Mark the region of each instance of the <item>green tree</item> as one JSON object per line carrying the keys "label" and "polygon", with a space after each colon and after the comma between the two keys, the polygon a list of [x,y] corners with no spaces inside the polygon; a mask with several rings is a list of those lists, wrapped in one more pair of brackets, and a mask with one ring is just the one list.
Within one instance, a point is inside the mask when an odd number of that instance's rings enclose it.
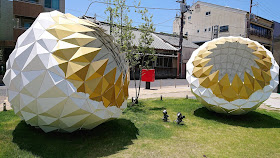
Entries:
{"label": "green tree", "polygon": [[[151,15],[149,14],[147,9],[143,9],[145,10],[138,10],[138,12],[139,14],[140,12],[143,23],[138,26],[140,31],[141,31],[141,35],[139,40],[139,44],[137,48],[136,49],[136,53],[135,55],[138,60],[139,64],[138,63],[140,72],[141,74],[142,70],[143,69],[149,69],[153,66],[152,65],[156,59],[155,51],[151,46],[151,45],[154,40],[152,33],[153,31],[154,33],[155,29],[154,25],[152,21],[153,15]],[[134,77],[136,93],[136,102],[138,99],[140,94],[141,80],[141,75],[139,75],[139,84],[138,89],[137,91],[135,76],[135,65],[133,69],[134,71]]]}
{"label": "green tree", "polygon": [[143,22],[139,25],[139,29],[141,32],[141,36],[138,40],[139,45],[137,46],[134,45],[133,41],[135,38],[133,31],[135,29],[132,25],[133,21],[129,18],[128,13],[130,12],[130,8],[126,4],[126,0],[107,0],[108,6],[106,10],[110,12],[110,16],[108,17],[108,21],[110,24],[110,31],[116,42],[120,47],[121,53],[126,53],[126,59],[129,64],[132,74],[134,80],[136,93],[134,103],[137,103],[140,94],[141,80],[141,74],[139,74],[139,83],[137,88],[135,74],[137,73],[135,68],[139,67],[141,73],[143,68],[149,69],[151,64],[155,61],[155,52],[153,48],[151,48],[151,44],[153,41],[153,37],[151,33],[155,31],[155,29],[152,20],[153,16],[149,14],[147,9],[142,10],[138,8],[140,5],[140,1],[134,5],[135,12],[140,14]]}
{"label": "green tree", "polygon": [[110,12],[110,16],[107,19],[110,25],[110,31],[112,35],[115,39],[115,41],[120,47],[121,54],[122,53],[131,53],[133,50],[133,43],[132,41],[135,37],[132,30],[132,24],[133,20],[128,17],[128,14],[130,11],[129,7],[127,7],[126,2],[126,0],[108,0],[107,3],[108,3],[108,7],[106,8],[105,12],[108,11]]}

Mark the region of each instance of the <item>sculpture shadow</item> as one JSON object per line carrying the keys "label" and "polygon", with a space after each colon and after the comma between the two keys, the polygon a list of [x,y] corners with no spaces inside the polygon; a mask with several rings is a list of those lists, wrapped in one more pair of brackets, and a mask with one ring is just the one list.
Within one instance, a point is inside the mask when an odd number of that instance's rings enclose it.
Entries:
{"label": "sculpture shadow", "polygon": [[195,116],[210,120],[216,121],[222,123],[231,125],[236,126],[246,127],[251,128],[280,128],[280,120],[265,114],[260,113],[255,111],[252,111],[244,115],[238,115],[240,116],[232,115],[227,115],[221,114],[214,112],[208,110],[207,108],[204,107],[197,109],[193,112]]}
{"label": "sculpture shadow", "polygon": [[149,108],[149,110],[158,111],[162,111],[166,109],[165,107],[152,107],[154,108]]}
{"label": "sculpture shadow", "polygon": [[50,157],[102,157],[111,155],[117,153],[118,151],[126,149],[126,146],[133,144],[132,140],[137,139],[138,131],[134,124],[130,120],[122,119],[117,119],[102,124],[95,128],[91,130],[85,131],[87,130],[78,131],[71,133],[62,133],[56,132],[44,133],[41,129],[37,129],[28,125],[23,121],[18,124],[13,132],[13,142],[17,144],[19,148],[28,151],[37,156],[45,158]]}

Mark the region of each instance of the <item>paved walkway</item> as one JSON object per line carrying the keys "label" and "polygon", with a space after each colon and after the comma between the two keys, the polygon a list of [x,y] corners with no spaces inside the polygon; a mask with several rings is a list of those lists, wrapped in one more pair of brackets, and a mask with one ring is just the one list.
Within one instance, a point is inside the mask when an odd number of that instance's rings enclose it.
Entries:
{"label": "paved walkway", "polygon": [[[164,79],[160,80],[156,80],[156,81],[151,83],[151,89],[149,90],[144,88],[145,86],[145,82],[141,83],[140,97],[141,99],[152,98],[159,98],[162,96],[163,98],[167,97],[178,98],[185,98],[188,94],[188,98],[195,98],[194,96],[191,92],[190,87],[188,87],[187,82],[185,79]],[[260,107],[265,109],[274,110],[280,110],[280,94],[276,93],[272,93],[269,99],[264,102]],[[6,90],[4,86],[0,86],[0,111],[4,110],[3,109],[3,104],[5,101],[7,105],[7,109],[11,109],[10,105],[6,96]],[[129,99],[131,99],[131,97],[135,97],[135,91],[134,84],[135,84],[133,80],[131,80],[129,87]],[[138,85],[138,80],[137,82],[137,87]]]}
{"label": "paved walkway", "polygon": [[[141,99],[152,98],[168,97],[177,98],[185,98],[188,94],[188,97],[194,97],[190,90],[190,86],[189,88],[187,82],[185,79],[158,79],[160,80],[155,80],[155,82],[151,82],[150,89],[145,89],[145,82],[141,82],[140,97]],[[136,96],[135,84],[133,80],[130,81],[129,90],[129,99]],[[137,81],[136,84],[138,88],[138,85],[139,81]]]}
{"label": "paved walkway", "polygon": [[[157,80],[153,83],[151,83],[151,90],[144,89],[145,85],[145,82],[142,82],[141,85],[140,97],[141,99],[152,98],[160,98],[160,96],[167,97],[185,98],[187,94],[189,98],[195,98],[193,94],[191,92],[190,87],[188,87],[187,82],[185,79],[167,79],[163,80]],[[264,102],[260,107],[261,108],[272,110],[280,110],[280,94],[276,93],[272,93],[269,99]],[[134,80],[130,82],[129,91],[129,95],[130,93],[129,100],[130,98],[135,96]],[[160,87],[160,82],[162,83],[161,85],[165,85]]]}
{"label": "paved walkway", "polygon": [[3,111],[3,103],[6,103],[6,109],[9,110],[11,109],[10,103],[8,102],[7,91],[6,87],[4,86],[0,86],[0,111]]}
{"label": "paved walkway", "polygon": [[276,108],[280,110],[280,94],[276,93],[272,93],[268,100],[265,101],[264,104],[265,105],[271,108]]}

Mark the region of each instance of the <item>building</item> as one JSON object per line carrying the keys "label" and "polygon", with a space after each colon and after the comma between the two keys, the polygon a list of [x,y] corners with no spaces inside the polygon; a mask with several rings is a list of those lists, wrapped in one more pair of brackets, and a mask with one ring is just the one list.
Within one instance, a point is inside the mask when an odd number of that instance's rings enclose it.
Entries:
{"label": "building", "polygon": [[[197,1],[191,8],[192,11],[188,12],[184,14],[185,20],[184,19],[183,33],[188,36],[189,40],[199,45],[200,45],[207,41],[211,40],[215,38],[226,36],[237,36],[248,37],[248,33],[250,39],[257,41],[266,47],[267,49],[272,50],[272,42],[273,26],[273,22],[264,18],[257,16],[251,14],[250,27],[250,32],[247,28],[248,24],[249,12],[238,9],[222,6],[204,2]],[[177,17],[173,23],[173,31],[175,34],[179,34],[180,26],[180,17]]]}
{"label": "building", "polygon": [[45,12],[53,10],[58,10],[61,12],[65,12],[65,0],[12,0],[14,1],[8,0],[0,0],[0,77],[2,80],[5,70],[5,64],[10,54],[14,48],[18,37],[27,29],[31,26],[33,22],[36,18],[41,12]]}
{"label": "building", "polygon": [[[274,23],[273,34],[273,49],[272,51],[275,59],[278,64],[280,63],[280,23],[279,23],[275,21],[272,23]],[[278,88],[277,92],[280,92],[280,86],[278,86]],[[280,77],[279,75],[279,79],[280,81]]]}
{"label": "building", "polygon": [[280,64],[280,23],[279,23],[275,21],[272,23],[274,23],[273,34],[273,53],[274,57],[278,64],[279,62]]}
{"label": "building", "polygon": [[[268,49],[268,50],[272,51],[273,55],[278,63],[280,62],[280,24],[274,21],[268,20],[259,16],[253,14],[249,17],[250,14],[247,11],[213,4],[199,1],[198,1],[192,5],[190,9],[191,11],[185,13],[184,16],[183,31],[184,35],[188,36],[188,40],[200,45],[215,38],[226,36],[235,36],[248,37],[253,40],[257,41]],[[180,17],[176,17],[173,23],[173,34],[180,34]],[[280,92],[280,87],[277,91]]]}
{"label": "building", "polygon": [[[155,77],[156,79],[167,78],[177,78],[180,70],[179,65],[178,57],[179,45],[179,36],[174,35],[170,34],[156,33],[152,33],[154,40],[151,45],[151,47],[153,47],[156,52],[157,59],[152,65],[152,66],[155,70]],[[184,39],[183,42],[183,58],[185,63],[188,60],[184,60],[189,58],[194,49],[198,48],[198,46]],[[108,35],[110,32],[110,24],[105,22],[97,21],[94,17],[90,17],[86,16],[82,18],[84,18],[100,25],[103,29],[107,31]],[[135,37],[132,42],[133,42],[135,46],[139,45],[138,41],[141,35],[141,31],[140,31],[135,28],[132,33],[136,36]],[[136,78],[139,78],[139,68],[135,70],[138,71]],[[183,75],[185,78],[185,67],[183,67]]]}
{"label": "building", "polygon": [[[191,42],[185,38],[183,38],[182,47],[182,66],[182,76],[185,77],[186,75],[186,64],[190,58],[192,54],[193,51],[199,47],[199,46]],[[178,35],[174,35],[163,33],[156,33],[156,35],[179,50],[180,49],[179,44],[179,39],[180,39]],[[177,67],[181,66],[179,65],[180,61],[180,58],[177,58]],[[177,76],[179,76],[180,72],[179,71],[180,69],[178,67],[177,72]],[[178,55],[179,57],[179,54]]]}
{"label": "building", "polygon": [[[248,37],[253,40],[257,41],[271,51],[273,50],[273,38],[274,26],[274,22],[263,18],[258,16],[252,15],[251,13],[250,27],[249,31],[249,35]],[[249,13],[247,13],[245,18],[249,18]]]}

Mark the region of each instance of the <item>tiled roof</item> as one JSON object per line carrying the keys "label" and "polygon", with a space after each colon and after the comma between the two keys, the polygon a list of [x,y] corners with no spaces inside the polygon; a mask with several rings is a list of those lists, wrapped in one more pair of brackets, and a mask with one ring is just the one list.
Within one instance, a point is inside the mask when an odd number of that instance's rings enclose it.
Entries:
{"label": "tiled roof", "polygon": [[[179,47],[179,37],[175,37],[171,35],[157,34],[156,35],[165,41],[176,47]],[[198,48],[199,46],[193,43],[192,42],[185,39],[183,39],[183,44],[182,42],[183,47],[194,48]]]}
{"label": "tiled roof", "polygon": [[[170,44],[166,42],[157,36],[156,34],[152,33],[152,35],[154,39],[154,40],[151,45],[152,48],[156,49],[169,50],[177,51],[179,50]],[[133,43],[137,46],[139,45],[139,40],[137,39],[140,39],[141,35],[141,31],[135,30],[133,30],[134,36],[135,34],[135,39],[133,39]]]}
{"label": "tiled roof", "polygon": [[[151,45],[152,48],[156,49],[165,50],[178,51],[179,49],[173,46],[168,42],[166,42],[161,38],[156,35],[158,34],[152,33],[152,35],[154,39],[154,40]],[[136,29],[134,29],[133,32],[134,36],[135,34],[135,39],[132,40],[132,41],[135,46],[139,46],[139,40],[141,36],[141,31],[140,31]],[[101,28],[103,28],[108,34],[109,32],[109,24],[104,22],[99,22]],[[91,21],[93,22],[97,22],[91,17],[86,17],[86,19]]]}

